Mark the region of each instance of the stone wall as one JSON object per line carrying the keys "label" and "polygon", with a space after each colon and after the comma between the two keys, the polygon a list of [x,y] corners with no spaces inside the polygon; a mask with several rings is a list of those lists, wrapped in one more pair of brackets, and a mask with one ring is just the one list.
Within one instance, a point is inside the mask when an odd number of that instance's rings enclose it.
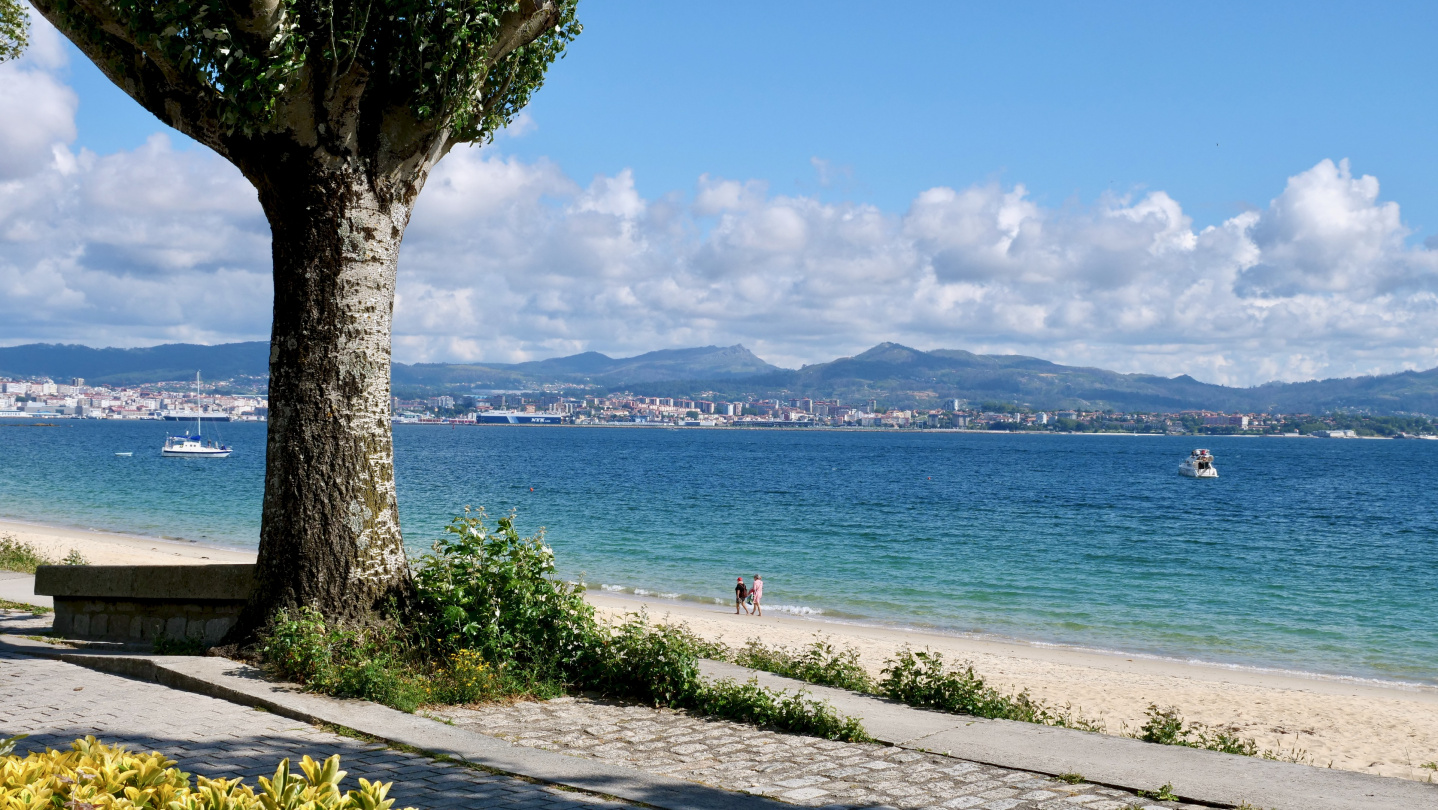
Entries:
{"label": "stone wall", "polygon": [[42,566],[37,570],[36,593],[53,596],[55,609],[54,632],[60,637],[154,644],[159,639],[203,641],[215,645],[233,625],[253,588],[253,565],[186,565],[178,566]]}

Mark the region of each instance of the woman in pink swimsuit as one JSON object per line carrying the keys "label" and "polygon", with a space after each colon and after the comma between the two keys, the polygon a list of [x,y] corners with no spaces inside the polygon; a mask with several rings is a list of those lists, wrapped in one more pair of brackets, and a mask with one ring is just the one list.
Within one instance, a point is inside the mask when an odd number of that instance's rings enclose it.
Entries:
{"label": "woman in pink swimsuit", "polygon": [[760,576],[756,574],[753,579],[753,583],[751,588],[752,600],[752,608],[750,612],[753,614],[762,616],[761,602],[763,582]]}

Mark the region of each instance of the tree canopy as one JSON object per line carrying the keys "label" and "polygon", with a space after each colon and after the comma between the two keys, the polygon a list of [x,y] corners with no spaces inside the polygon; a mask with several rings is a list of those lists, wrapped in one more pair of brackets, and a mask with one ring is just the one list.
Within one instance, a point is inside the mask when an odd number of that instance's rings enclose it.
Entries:
{"label": "tree canopy", "polygon": [[484,141],[513,118],[543,81],[545,71],[579,32],[574,0],[91,0],[34,0],[36,8],[66,34],[109,78],[159,118],[242,166],[249,151],[277,138],[369,160],[372,176],[419,161],[431,164],[457,143]]}

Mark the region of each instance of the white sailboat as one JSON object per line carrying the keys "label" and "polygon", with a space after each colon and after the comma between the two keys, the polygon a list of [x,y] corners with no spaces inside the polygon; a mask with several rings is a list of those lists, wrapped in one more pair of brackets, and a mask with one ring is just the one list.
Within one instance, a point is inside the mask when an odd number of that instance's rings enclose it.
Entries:
{"label": "white sailboat", "polygon": [[[202,437],[201,421],[197,409],[195,433],[193,436],[187,433],[181,436],[167,436],[161,452],[162,457],[198,458],[227,458],[231,453],[233,448],[216,441],[207,441]],[[200,385],[200,375],[197,370],[196,381],[196,391],[198,395]]]}

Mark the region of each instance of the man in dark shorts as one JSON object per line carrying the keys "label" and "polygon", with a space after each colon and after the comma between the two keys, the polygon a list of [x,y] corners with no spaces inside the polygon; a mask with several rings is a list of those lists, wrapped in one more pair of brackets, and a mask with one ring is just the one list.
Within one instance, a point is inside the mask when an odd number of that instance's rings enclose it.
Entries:
{"label": "man in dark shorts", "polygon": [[738,579],[735,587],[736,599],[736,615],[742,611],[748,614],[748,608],[743,605],[748,594],[748,590],[741,575]]}

